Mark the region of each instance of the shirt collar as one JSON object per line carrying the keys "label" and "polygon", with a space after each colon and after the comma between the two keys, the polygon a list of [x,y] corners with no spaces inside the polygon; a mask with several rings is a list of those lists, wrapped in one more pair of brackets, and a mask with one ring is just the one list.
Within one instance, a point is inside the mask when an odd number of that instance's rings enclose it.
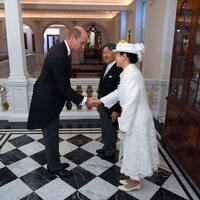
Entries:
{"label": "shirt collar", "polygon": [[107,65],[107,69],[108,67],[110,69],[116,62],[117,61],[113,61],[113,62]]}
{"label": "shirt collar", "polygon": [[65,44],[67,48],[68,53],[68,57],[71,53],[71,50],[68,45],[66,40],[64,40]]}

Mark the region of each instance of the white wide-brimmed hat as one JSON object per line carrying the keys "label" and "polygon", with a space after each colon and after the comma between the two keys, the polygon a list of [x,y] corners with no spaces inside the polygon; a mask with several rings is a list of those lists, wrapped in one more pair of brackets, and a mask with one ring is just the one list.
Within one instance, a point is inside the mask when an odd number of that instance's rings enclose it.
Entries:
{"label": "white wide-brimmed hat", "polygon": [[145,47],[144,47],[143,43],[135,43],[135,44],[124,42],[120,42],[116,45],[116,49],[111,50],[114,52],[123,52],[128,53],[137,54],[140,61],[142,60],[142,55],[144,52]]}
{"label": "white wide-brimmed hat", "polygon": [[116,49],[113,49],[113,52],[123,52],[137,54],[140,52],[144,53],[142,52],[144,52],[144,47],[143,43],[137,43],[133,44],[131,43],[127,43],[123,42],[125,43],[119,43],[116,45]]}

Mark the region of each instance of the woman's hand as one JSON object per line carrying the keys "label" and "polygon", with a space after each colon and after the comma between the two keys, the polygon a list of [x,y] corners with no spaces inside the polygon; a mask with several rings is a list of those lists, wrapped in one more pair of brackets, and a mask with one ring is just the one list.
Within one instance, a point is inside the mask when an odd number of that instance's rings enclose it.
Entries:
{"label": "woman's hand", "polygon": [[111,122],[115,123],[113,122],[117,121],[118,116],[119,118],[119,113],[118,113],[114,111],[113,111],[111,115]]}
{"label": "woman's hand", "polygon": [[119,129],[118,137],[121,141],[122,140],[126,137],[125,136],[126,133],[120,130]]}

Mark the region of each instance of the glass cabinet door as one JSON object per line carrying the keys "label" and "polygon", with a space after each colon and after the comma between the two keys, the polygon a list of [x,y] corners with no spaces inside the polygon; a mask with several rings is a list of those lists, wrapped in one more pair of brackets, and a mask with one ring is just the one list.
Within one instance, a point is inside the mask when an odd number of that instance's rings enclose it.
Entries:
{"label": "glass cabinet door", "polygon": [[185,0],[181,2],[180,10],[179,8],[176,21],[175,33],[174,44],[174,49],[172,65],[173,66],[172,71],[172,75],[170,93],[178,98],[181,98],[183,94],[184,81],[186,65],[189,40],[189,39],[192,12],[190,6],[190,0]]}
{"label": "glass cabinet door", "polygon": [[192,70],[192,74],[190,80],[189,92],[188,99],[188,105],[192,107],[197,111],[200,112],[200,10],[199,8],[198,24],[196,33],[196,37],[194,47],[193,57]]}

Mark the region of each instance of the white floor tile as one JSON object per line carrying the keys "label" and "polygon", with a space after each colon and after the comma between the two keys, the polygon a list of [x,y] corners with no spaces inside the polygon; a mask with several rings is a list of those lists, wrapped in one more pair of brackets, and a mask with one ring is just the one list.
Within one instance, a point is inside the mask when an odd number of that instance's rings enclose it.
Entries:
{"label": "white floor tile", "polygon": [[9,168],[16,176],[20,177],[40,167],[42,165],[40,165],[32,159],[30,157],[26,157],[28,158],[25,158],[12,164],[7,166],[7,168]]}
{"label": "white floor tile", "polygon": [[0,149],[0,153],[3,154],[16,148],[16,147],[9,142],[8,142]]}
{"label": "white floor tile", "polygon": [[188,199],[186,194],[185,193],[176,179],[173,174],[165,181],[165,183],[161,186],[164,188],[182,197],[186,199]]}
{"label": "white floor tile", "polygon": [[35,191],[42,199],[47,200],[62,200],[74,193],[76,190],[72,187],[63,181],[59,178],[54,179],[54,180],[47,184]]}
{"label": "white floor tile", "polygon": [[77,147],[77,146],[70,143],[66,141],[63,141],[59,143],[59,149],[60,155],[64,155],[78,148]]}
{"label": "white floor tile", "polygon": [[25,154],[29,156],[37,153],[44,150],[45,149],[44,145],[36,141],[32,142],[28,144],[24,145],[20,147],[19,146],[19,150],[20,150],[25,153]]}
{"label": "white floor tile", "polygon": [[144,179],[142,181],[142,189],[141,187],[140,191],[136,191],[138,190],[134,191],[128,192],[130,195],[140,200],[147,200],[151,199],[151,198],[157,191],[160,187],[157,185]]}
{"label": "white floor tile", "polygon": [[113,164],[96,156],[95,156],[90,159],[86,161],[80,165],[82,167],[88,171],[98,176],[99,175],[105,171],[106,170],[110,168]]}
{"label": "white floor tile", "polygon": [[101,149],[103,146],[103,144],[94,140],[95,141],[92,141],[82,146],[81,148],[95,155],[97,155],[96,151],[97,149]]}
{"label": "white floor tile", "polygon": [[83,186],[83,187],[79,189],[79,191],[90,199],[93,200],[105,200],[112,196],[118,189],[109,183],[105,181],[98,177],[97,177],[91,181],[87,184]]}
{"label": "white floor tile", "polygon": [[32,191],[24,182],[19,179],[17,179],[7,184],[2,186],[1,188],[0,186],[0,199],[3,200],[18,200],[22,198],[31,193],[32,193]]}

